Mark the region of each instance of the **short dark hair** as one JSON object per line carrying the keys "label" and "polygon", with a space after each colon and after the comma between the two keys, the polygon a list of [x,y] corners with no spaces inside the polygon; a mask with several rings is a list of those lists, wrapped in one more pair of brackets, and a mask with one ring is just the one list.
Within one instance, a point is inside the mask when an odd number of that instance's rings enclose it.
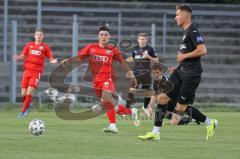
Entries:
{"label": "short dark hair", "polygon": [[38,28],[35,30],[35,34],[36,32],[40,32],[44,33],[44,30],[42,28]]}
{"label": "short dark hair", "polygon": [[110,33],[110,29],[106,26],[101,26],[98,30],[98,32],[102,31],[106,31]]}
{"label": "short dark hair", "polygon": [[147,33],[143,32],[142,32],[138,34],[138,37],[143,37],[148,38],[148,37]]}
{"label": "short dark hair", "polygon": [[191,9],[190,5],[186,4],[180,4],[182,5],[178,5],[176,6],[176,10],[180,10],[185,11],[191,13],[192,13],[192,9]]}
{"label": "short dark hair", "polygon": [[151,68],[151,71],[156,70],[160,70],[162,73],[164,70],[164,69],[163,65],[159,63],[155,63]]}

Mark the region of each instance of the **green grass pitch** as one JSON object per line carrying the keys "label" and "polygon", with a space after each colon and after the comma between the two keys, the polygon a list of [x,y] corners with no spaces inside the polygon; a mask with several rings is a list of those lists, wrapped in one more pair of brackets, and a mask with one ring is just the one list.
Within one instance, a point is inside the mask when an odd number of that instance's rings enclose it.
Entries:
{"label": "green grass pitch", "polygon": [[[107,120],[105,115],[93,119],[82,121],[68,121],[60,119],[52,112],[31,112],[29,116],[24,119],[17,119],[17,112],[0,112],[0,159],[87,159],[140,159],[144,158],[149,159],[224,159],[239,159],[240,155],[240,113],[226,112],[207,112],[206,114],[219,120],[219,126],[212,141],[205,141],[206,129],[204,125],[170,126],[167,121],[161,131],[161,141],[139,141],[136,136],[152,129],[153,120],[145,120],[141,122],[141,126],[137,127],[133,126],[130,120],[118,119],[119,134],[115,135],[105,134],[101,131],[103,127],[107,125]],[[42,135],[37,137],[32,135],[28,132],[28,122],[35,118],[42,119],[46,125],[46,132]]]}

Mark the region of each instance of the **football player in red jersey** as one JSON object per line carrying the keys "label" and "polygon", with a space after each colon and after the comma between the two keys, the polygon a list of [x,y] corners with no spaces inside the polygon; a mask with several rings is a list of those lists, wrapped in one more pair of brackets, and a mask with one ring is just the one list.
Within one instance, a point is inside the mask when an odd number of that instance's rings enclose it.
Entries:
{"label": "football player in red jersey", "polygon": [[113,62],[116,61],[120,64],[125,71],[127,71],[127,76],[130,78],[133,85],[137,84],[136,78],[123,59],[123,58],[117,47],[109,43],[110,36],[110,32],[109,27],[103,26],[99,28],[98,37],[99,40],[98,43],[93,43],[86,46],[82,49],[78,51],[78,56],[66,59],[61,62],[64,63],[69,63],[80,62],[87,58],[91,69],[93,79],[93,83],[96,95],[100,98],[101,106],[105,109],[110,125],[108,128],[104,128],[103,131],[107,133],[111,133],[115,134],[119,132],[116,126],[115,111],[120,114],[127,114],[131,115],[134,121],[138,126],[137,112],[137,108],[128,109],[123,106],[119,106],[115,108],[116,105],[112,94],[114,93],[115,89],[114,83],[115,77],[112,66]]}
{"label": "football player in red jersey", "polygon": [[16,54],[15,57],[16,60],[24,60],[24,70],[22,80],[22,93],[23,105],[21,109],[21,111],[18,117],[21,118],[25,117],[28,114],[33,92],[37,89],[40,78],[41,75],[44,67],[45,60],[46,56],[48,58],[50,63],[54,64],[57,63],[57,59],[53,57],[53,56],[52,52],[50,48],[47,44],[43,42],[44,34],[43,30],[41,29],[36,29],[35,34],[35,41],[33,42],[29,42],[25,45],[23,50],[21,54],[19,55]]}

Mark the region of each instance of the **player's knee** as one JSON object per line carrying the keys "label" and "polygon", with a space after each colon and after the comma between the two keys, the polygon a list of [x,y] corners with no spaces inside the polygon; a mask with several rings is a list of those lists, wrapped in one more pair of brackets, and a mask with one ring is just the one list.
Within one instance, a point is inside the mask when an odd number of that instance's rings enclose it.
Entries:
{"label": "player's knee", "polygon": [[109,94],[107,93],[103,93],[102,97],[101,98],[101,102],[111,101],[112,97],[110,93]]}
{"label": "player's knee", "polygon": [[136,91],[136,89],[134,88],[130,88],[129,91],[131,93],[135,93]]}
{"label": "player's knee", "polygon": [[28,94],[25,92],[20,95],[23,97],[27,95]]}
{"label": "player's knee", "polygon": [[169,98],[165,95],[159,95],[158,98],[158,104],[164,105],[168,103],[169,102]]}
{"label": "player's knee", "polygon": [[176,108],[172,114],[172,117],[170,123],[172,125],[178,125],[178,124],[181,120],[183,116],[183,113],[178,111],[177,112]]}
{"label": "player's knee", "polygon": [[178,103],[177,104],[175,109],[180,112],[185,112],[187,108],[187,105]]}
{"label": "player's knee", "polygon": [[27,90],[27,94],[26,92],[27,95],[32,95],[36,88],[29,86]]}
{"label": "player's knee", "polygon": [[27,92],[27,88],[22,88],[21,93],[22,96],[26,96]]}
{"label": "player's knee", "polygon": [[102,96],[101,98],[101,102],[104,102],[111,101],[111,98],[110,98],[106,96]]}

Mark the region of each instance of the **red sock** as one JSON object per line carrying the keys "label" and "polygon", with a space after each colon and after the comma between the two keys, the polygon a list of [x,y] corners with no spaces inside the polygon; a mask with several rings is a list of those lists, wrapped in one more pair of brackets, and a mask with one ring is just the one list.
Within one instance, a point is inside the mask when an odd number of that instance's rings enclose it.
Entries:
{"label": "red sock", "polygon": [[32,99],[32,95],[27,95],[24,101],[21,111],[22,112],[24,113],[30,105],[30,103]]}
{"label": "red sock", "polygon": [[111,110],[106,113],[109,121],[111,125],[112,124],[115,124],[116,123],[115,110],[113,109]]}
{"label": "red sock", "polygon": [[106,113],[109,121],[111,125],[111,123],[116,123],[115,111],[114,108],[113,104],[109,101],[105,102],[102,103],[102,104],[105,109],[106,109]]}
{"label": "red sock", "polygon": [[132,112],[130,108],[126,108],[126,107],[122,105],[118,105],[118,109],[117,114],[124,115],[131,115]]}

